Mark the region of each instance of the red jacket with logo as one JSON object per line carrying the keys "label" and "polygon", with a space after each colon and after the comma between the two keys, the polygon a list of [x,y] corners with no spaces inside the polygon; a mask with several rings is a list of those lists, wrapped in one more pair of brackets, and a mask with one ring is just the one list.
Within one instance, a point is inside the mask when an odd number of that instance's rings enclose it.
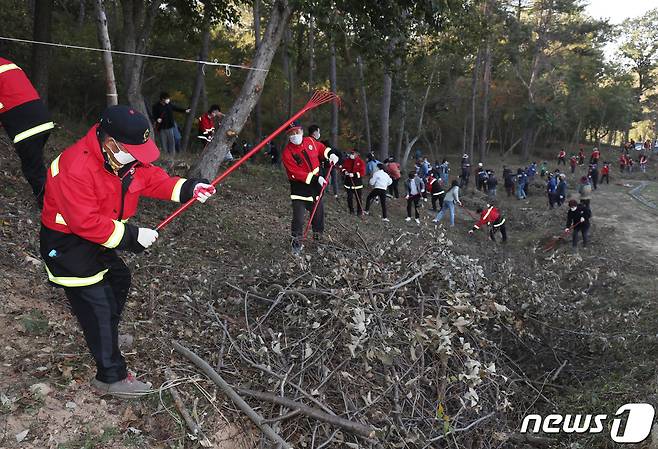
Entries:
{"label": "red jacket with logo", "polygon": [[[347,189],[360,189],[364,186],[362,180],[366,173],[366,166],[363,160],[358,155],[353,159],[347,157],[342,163],[341,171],[345,177],[344,184]],[[349,177],[349,173],[354,176]]]}
{"label": "red jacket with logo", "polygon": [[0,57],[0,121],[15,144],[35,135],[48,131],[54,127],[44,104],[40,99],[39,95],[21,68],[9,60]]}
{"label": "red jacket with logo", "polygon": [[52,282],[66,286],[81,286],[81,278],[94,278],[104,269],[97,256],[107,249],[123,249],[137,252],[144,249],[137,241],[138,227],[124,222],[136,213],[140,196],[180,202],[189,200],[198,181],[169,176],[163,169],[153,165],[135,162],[123,167],[117,174],[111,169],[100,147],[95,124],[83,138],[65,150],[52,162],[48,171],[42,216],[41,249]]}
{"label": "red jacket with logo", "polygon": [[478,230],[487,225],[493,225],[497,227],[505,223],[505,219],[501,215],[497,208],[493,207],[490,207],[482,211],[480,219],[474,226],[474,230]]}
{"label": "red jacket with logo", "polygon": [[282,153],[282,161],[287,173],[288,178],[291,186],[291,199],[296,200],[308,201],[312,202],[319,194],[321,187],[318,182],[320,171],[320,160],[328,160],[330,154],[336,154],[336,152],[315,139],[308,137],[304,137],[300,145],[294,145],[289,140]]}

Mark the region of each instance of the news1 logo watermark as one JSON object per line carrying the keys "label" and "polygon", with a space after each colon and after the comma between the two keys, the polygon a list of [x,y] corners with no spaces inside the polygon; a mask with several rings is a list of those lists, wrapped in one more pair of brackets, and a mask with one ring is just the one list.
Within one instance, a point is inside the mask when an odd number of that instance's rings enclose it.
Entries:
{"label": "news1 logo watermark", "polygon": [[[536,414],[526,415],[522,423],[520,433],[536,433],[543,432],[549,434],[565,433],[570,434],[599,434],[605,430],[608,416],[604,414],[596,415],[570,415],[552,414],[545,417]],[[649,436],[655,415],[655,411],[652,405],[644,403],[630,403],[619,407],[612,418],[612,424],[610,432],[611,439],[617,443],[639,443],[643,441]],[[624,427],[621,426],[627,413]]]}

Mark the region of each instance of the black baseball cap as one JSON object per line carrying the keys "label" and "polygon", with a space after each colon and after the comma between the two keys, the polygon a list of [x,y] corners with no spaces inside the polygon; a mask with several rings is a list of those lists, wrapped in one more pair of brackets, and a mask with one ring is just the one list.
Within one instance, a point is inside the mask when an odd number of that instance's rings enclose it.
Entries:
{"label": "black baseball cap", "polygon": [[303,129],[301,125],[298,121],[293,121],[287,126],[286,130],[286,134],[289,134],[295,131]]}
{"label": "black baseball cap", "polygon": [[100,128],[111,137],[121,144],[136,159],[141,162],[148,164],[158,159],[160,153],[155,143],[150,137],[150,125],[148,119],[143,115],[131,107],[124,105],[115,105],[107,108],[101,115],[100,124]]}

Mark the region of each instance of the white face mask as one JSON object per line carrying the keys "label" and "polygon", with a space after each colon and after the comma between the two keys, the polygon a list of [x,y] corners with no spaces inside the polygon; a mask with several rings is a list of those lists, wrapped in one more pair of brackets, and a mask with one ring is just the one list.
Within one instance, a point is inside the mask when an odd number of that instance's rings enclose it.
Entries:
{"label": "white face mask", "polygon": [[301,134],[294,134],[289,137],[290,142],[295,145],[299,145],[301,144],[303,139],[303,135]]}
{"label": "white face mask", "polygon": [[576,211],[577,208],[575,207],[570,208],[571,211]]}
{"label": "white face mask", "polygon": [[318,130],[313,133],[313,137],[317,140],[321,139],[320,138],[320,131]]}
{"label": "white face mask", "polygon": [[114,153],[113,155],[116,160],[122,165],[125,165],[132,162],[136,160],[132,154],[120,150],[118,153]]}
{"label": "white face mask", "polygon": [[355,159],[356,155],[354,154],[350,154],[349,157],[351,159]]}
{"label": "white face mask", "polygon": [[164,104],[169,104],[170,103],[170,99],[166,98],[164,102],[166,103]]}

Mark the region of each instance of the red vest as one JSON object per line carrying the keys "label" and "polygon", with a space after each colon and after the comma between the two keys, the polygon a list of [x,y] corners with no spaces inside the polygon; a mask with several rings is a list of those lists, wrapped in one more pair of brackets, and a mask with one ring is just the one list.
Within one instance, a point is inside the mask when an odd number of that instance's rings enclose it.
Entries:
{"label": "red vest", "polygon": [[41,98],[21,68],[10,61],[0,57],[0,114],[8,111],[17,106]]}

